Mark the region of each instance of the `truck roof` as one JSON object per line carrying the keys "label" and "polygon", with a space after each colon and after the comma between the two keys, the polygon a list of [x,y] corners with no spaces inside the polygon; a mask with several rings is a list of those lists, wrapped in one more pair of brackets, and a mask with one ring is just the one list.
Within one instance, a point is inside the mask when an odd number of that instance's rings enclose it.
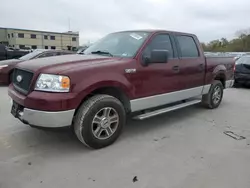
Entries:
{"label": "truck roof", "polygon": [[158,29],[143,29],[139,30],[127,30],[115,32],[113,33],[128,32],[144,32],[153,33],[164,32],[173,33],[187,35],[195,35],[191,33],[190,33],[175,31],[168,30]]}

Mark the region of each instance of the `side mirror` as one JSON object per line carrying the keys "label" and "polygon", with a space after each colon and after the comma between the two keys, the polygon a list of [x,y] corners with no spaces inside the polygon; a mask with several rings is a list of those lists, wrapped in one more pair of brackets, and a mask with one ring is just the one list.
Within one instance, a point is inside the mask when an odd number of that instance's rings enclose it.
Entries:
{"label": "side mirror", "polygon": [[168,51],[166,50],[152,50],[150,54],[150,57],[145,57],[144,55],[142,63],[143,66],[148,66],[149,64],[158,63],[167,63],[168,59]]}
{"label": "side mirror", "polygon": [[153,50],[151,51],[151,55],[150,62],[153,63],[167,63],[168,59],[168,51],[166,50]]}

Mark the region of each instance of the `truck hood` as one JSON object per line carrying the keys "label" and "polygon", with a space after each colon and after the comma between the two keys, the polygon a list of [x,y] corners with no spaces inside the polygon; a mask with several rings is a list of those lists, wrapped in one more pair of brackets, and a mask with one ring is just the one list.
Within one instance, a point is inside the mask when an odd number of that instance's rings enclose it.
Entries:
{"label": "truck hood", "polygon": [[0,66],[3,65],[14,65],[23,61],[24,60],[14,59],[10,59],[8,60],[4,60],[0,61]]}
{"label": "truck hood", "polygon": [[26,61],[21,63],[17,65],[17,68],[20,68],[29,70],[34,72],[38,71],[43,72],[57,74],[72,68],[73,67],[86,66],[92,64],[101,63],[106,62],[112,59],[114,59],[113,57],[109,57],[97,55],[86,55],[72,54],[70,55],[65,55],[36,59]]}

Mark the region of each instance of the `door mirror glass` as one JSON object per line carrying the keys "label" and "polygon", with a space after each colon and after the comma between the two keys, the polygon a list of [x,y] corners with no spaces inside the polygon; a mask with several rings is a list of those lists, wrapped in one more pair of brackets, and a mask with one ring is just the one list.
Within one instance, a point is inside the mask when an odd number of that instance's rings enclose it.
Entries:
{"label": "door mirror glass", "polygon": [[152,50],[151,53],[150,63],[167,63],[168,59],[168,51],[166,50]]}
{"label": "door mirror glass", "polygon": [[167,63],[169,55],[168,51],[166,50],[153,50],[150,52],[150,56],[144,55],[142,59],[142,65],[144,66],[148,66],[149,64],[160,63]]}

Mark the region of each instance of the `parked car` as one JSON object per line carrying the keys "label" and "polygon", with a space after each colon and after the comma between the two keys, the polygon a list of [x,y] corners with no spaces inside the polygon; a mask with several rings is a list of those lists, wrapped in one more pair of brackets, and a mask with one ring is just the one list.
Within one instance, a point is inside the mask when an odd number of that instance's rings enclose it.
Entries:
{"label": "parked car", "polygon": [[73,54],[73,52],[69,51],[57,50],[53,50],[37,49],[32,52],[25,55],[17,59],[12,59],[0,61],[0,84],[8,84],[11,82],[12,74],[14,68],[17,64],[22,62],[25,61],[38,58],[42,58],[46,57],[62,55]]}
{"label": "parked car", "polygon": [[235,72],[235,86],[237,86],[237,84],[250,84],[250,55],[246,55],[244,56],[243,56],[236,61]]}
{"label": "parked car", "polygon": [[77,52],[75,53],[79,54],[83,54],[84,52],[84,51],[89,47],[86,46],[78,48]]}
{"label": "parked car", "polygon": [[223,95],[224,89],[232,86],[234,82],[234,61],[232,57],[205,57],[199,41],[195,35],[180,32],[140,30],[141,31],[126,31],[113,33],[108,35],[85,50],[83,55],[70,55],[31,60],[18,64],[13,73],[13,83],[9,86],[8,93],[13,103],[11,112],[14,117],[34,127],[40,127],[53,128],[71,126],[79,140],[89,147],[97,149],[105,147],[115,142],[120,135],[128,117],[132,117],[138,120],[143,120],[161,114],[196,104],[201,103],[206,107],[212,109],[216,108],[220,105]]}
{"label": "parked car", "polygon": [[12,59],[19,58],[24,55],[30,52],[23,50],[21,50],[7,48],[5,45],[1,44],[0,45],[0,62],[1,60]]}

